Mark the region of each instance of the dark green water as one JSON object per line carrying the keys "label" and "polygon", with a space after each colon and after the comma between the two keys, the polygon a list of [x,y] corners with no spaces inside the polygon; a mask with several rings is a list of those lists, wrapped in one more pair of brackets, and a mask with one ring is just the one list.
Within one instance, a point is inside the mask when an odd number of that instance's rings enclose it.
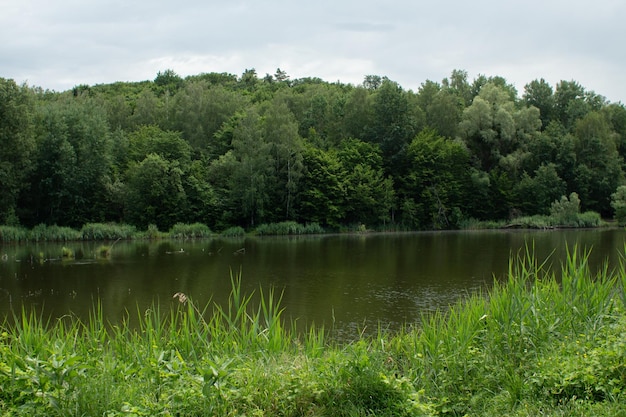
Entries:
{"label": "dark green water", "polygon": [[[559,268],[568,247],[592,248],[591,263],[597,269],[606,259],[615,265],[624,249],[626,234],[622,229],[576,231],[483,231],[393,234],[337,235],[331,236],[227,239],[192,241],[122,242],[115,243],[109,259],[97,259],[95,253],[101,243],[36,244],[0,247],[0,317],[20,310],[22,305],[43,310],[44,316],[58,317],[71,312],[81,317],[87,317],[97,299],[101,302],[105,316],[113,322],[120,320],[126,312],[143,311],[158,301],[166,308],[174,304],[173,293],[183,292],[202,305],[211,300],[222,304],[230,292],[230,271],[242,273],[242,288],[245,293],[273,287],[282,291],[286,317],[296,318],[303,323],[323,324],[341,338],[354,338],[361,330],[374,331],[379,323],[393,329],[405,323],[416,323],[422,312],[445,308],[467,294],[490,286],[494,277],[502,278],[507,271],[510,255],[534,244],[536,256],[542,260],[550,256],[550,262]],[[71,249],[76,255],[74,260],[61,259],[63,245]]]}

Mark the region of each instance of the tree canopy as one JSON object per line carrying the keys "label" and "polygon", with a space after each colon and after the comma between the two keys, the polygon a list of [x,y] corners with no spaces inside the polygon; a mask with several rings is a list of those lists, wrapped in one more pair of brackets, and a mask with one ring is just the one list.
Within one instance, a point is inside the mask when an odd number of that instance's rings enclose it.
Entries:
{"label": "tree canopy", "polygon": [[480,75],[471,81],[465,71],[455,70],[442,81],[425,80],[415,92],[382,75],[366,75],[361,85],[329,83],[317,78],[292,79],[283,69],[260,78],[252,67],[241,74],[205,73],[183,78],[170,69],[159,72],[153,81],[82,85],[64,92],[50,92],[0,77],[0,223],[29,226],[48,224],[73,227],[89,222],[126,222],[142,228],[152,224],[165,229],[178,222],[202,222],[214,228],[253,227],[261,223],[286,221],[313,222],[332,228],[361,224],[403,229],[445,229],[458,227],[464,219],[502,220],[518,215],[549,214],[554,202],[575,192],[581,208],[611,217],[616,207],[615,195],[624,185],[626,142],[626,109],[622,103],[612,103],[572,79],[551,85],[543,79],[531,80],[520,93],[502,77]]}

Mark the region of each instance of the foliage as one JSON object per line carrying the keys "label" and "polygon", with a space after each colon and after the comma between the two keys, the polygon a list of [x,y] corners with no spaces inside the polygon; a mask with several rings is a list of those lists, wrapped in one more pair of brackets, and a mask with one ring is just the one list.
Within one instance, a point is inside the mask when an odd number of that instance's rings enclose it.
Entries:
{"label": "foliage", "polygon": [[205,238],[210,237],[212,233],[208,226],[200,223],[189,224],[177,223],[169,230],[169,236],[176,239],[184,239]]}
{"label": "foliage", "polygon": [[0,224],[16,225],[16,211],[19,194],[26,188],[28,175],[33,168],[32,155],[35,151],[35,142],[33,132],[33,96],[27,86],[19,86],[12,80],[0,78],[0,181],[2,188],[0,195]]}
{"label": "foliage", "polygon": [[226,229],[220,233],[221,236],[230,237],[241,237],[245,236],[246,233],[244,229],[240,226],[234,226],[227,229]]}
{"label": "foliage", "polygon": [[563,196],[559,200],[555,200],[552,204],[550,210],[550,215],[554,220],[554,221],[563,226],[576,226],[577,222],[577,217],[580,211],[580,200],[576,193],[571,193],[569,197]]}
{"label": "foliage", "polygon": [[382,75],[367,75],[361,85],[323,82],[320,78],[291,79],[282,69],[261,78],[252,67],[241,74],[207,73],[183,78],[170,69],[160,71],[152,81],[80,85],[67,92],[48,92],[0,78],[0,184],[0,225],[34,227],[40,224],[79,228],[86,224],[127,224],[144,230],[150,223],[165,231],[178,223],[202,223],[215,230],[283,222],[316,223],[335,230],[362,223],[376,229],[454,229],[470,219],[505,221],[518,216],[549,215],[552,201],[573,192],[579,195],[582,211],[595,211],[605,218],[613,215],[611,196],[624,181],[626,146],[626,109],[622,103],[612,103],[574,81],[559,81],[554,87],[541,78],[527,83],[521,96],[503,77],[479,75],[471,81],[466,71],[456,70],[439,82],[426,79],[415,93]]}
{"label": "foliage", "polygon": [[626,186],[621,185],[617,188],[616,192],[611,195],[611,206],[615,212],[615,218],[620,226],[626,225]]}
{"label": "foliage", "polygon": [[30,232],[30,240],[37,242],[56,241],[66,241],[79,240],[83,237],[80,231],[67,227],[54,225],[50,226],[43,224],[41,224],[34,227]]}
{"label": "foliage", "polygon": [[132,238],[136,231],[135,227],[130,225],[109,223],[108,224],[96,223],[90,223],[85,225],[81,229],[81,235],[84,240],[107,240],[128,239]]}
{"label": "foliage", "polygon": [[291,221],[259,225],[255,230],[256,235],[290,235],[315,234],[324,233],[324,229],[320,227],[318,223],[312,223],[304,225]]}
{"label": "foliage", "polygon": [[0,242],[9,243],[16,243],[23,242],[29,240],[30,236],[29,230],[22,227],[8,226],[0,226]]}

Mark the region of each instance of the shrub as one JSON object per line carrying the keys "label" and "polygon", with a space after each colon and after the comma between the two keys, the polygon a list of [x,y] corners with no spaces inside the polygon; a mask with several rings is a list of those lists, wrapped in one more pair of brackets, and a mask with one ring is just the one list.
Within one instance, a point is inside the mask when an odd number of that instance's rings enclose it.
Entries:
{"label": "shrub", "polygon": [[580,200],[577,193],[573,192],[569,197],[562,196],[561,199],[553,202],[550,209],[550,216],[556,224],[554,225],[574,227],[578,226],[578,215],[580,211]]}
{"label": "shrub", "polygon": [[185,224],[181,223],[177,223],[171,228],[169,233],[170,237],[178,239],[199,238],[203,238],[210,237],[212,233],[209,227],[201,223]]}
{"label": "shrub", "polygon": [[293,221],[285,221],[285,222],[266,224],[262,224],[255,229],[257,235],[296,235],[318,233],[323,233],[323,229],[316,223],[307,224],[306,226]]}
{"label": "shrub", "polygon": [[12,242],[22,242],[28,240],[29,236],[29,233],[27,229],[21,227],[9,226],[0,226],[0,242],[3,242],[7,243]]}
{"label": "shrub", "polygon": [[238,226],[234,226],[227,229],[221,232],[221,235],[225,237],[241,237],[245,236],[245,231],[242,227]]}
{"label": "shrub", "polygon": [[611,206],[615,211],[615,218],[619,225],[626,225],[626,186],[621,186],[617,188],[616,192],[611,195]]}
{"label": "shrub", "polygon": [[30,233],[30,240],[38,241],[61,241],[82,240],[82,232],[70,228],[53,225],[49,226],[41,223],[33,228]]}
{"label": "shrub", "polygon": [[131,239],[136,231],[135,227],[130,225],[110,223],[106,224],[102,223],[88,223],[82,227],[81,232],[83,240],[106,240]]}

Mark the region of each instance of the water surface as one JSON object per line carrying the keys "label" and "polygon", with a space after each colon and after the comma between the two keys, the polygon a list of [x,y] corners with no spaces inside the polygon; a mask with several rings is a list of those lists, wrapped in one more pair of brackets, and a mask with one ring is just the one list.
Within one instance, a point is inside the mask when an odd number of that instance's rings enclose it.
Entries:
{"label": "water surface", "polygon": [[[36,308],[47,316],[57,317],[70,313],[86,318],[97,300],[101,303],[106,318],[113,322],[121,320],[127,312],[145,311],[157,301],[166,308],[175,304],[171,297],[177,292],[184,292],[202,306],[210,300],[223,304],[230,291],[230,274],[241,272],[243,292],[250,292],[273,287],[283,294],[284,315],[304,323],[323,324],[341,338],[354,338],[362,331],[373,332],[379,324],[392,329],[418,322],[421,313],[447,307],[466,295],[490,286],[494,279],[505,277],[511,255],[533,246],[538,259],[545,259],[558,268],[565,257],[567,247],[592,248],[591,263],[597,269],[607,259],[615,264],[623,252],[626,234],[622,229],[575,231],[479,231],[279,237],[188,241],[118,242],[113,246],[110,257],[103,259],[96,254],[102,242],[0,246],[0,317],[8,315],[24,306]],[[74,252],[75,259],[62,259],[63,245]]]}

